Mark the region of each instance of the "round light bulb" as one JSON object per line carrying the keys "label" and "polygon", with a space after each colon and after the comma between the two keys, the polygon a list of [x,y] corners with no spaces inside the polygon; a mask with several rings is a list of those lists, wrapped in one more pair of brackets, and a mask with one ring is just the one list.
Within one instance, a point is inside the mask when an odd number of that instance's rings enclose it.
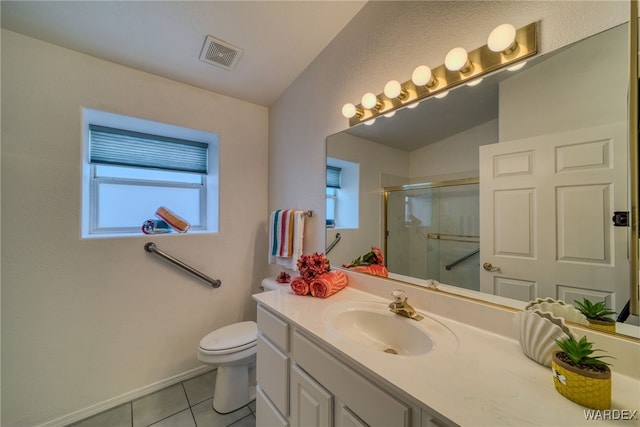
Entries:
{"label": "round light bulb", "polygon": [[506,69],[509,71],[516,71],[522,69],[527,63],[527,61],[524,61]]}
{"label": "round light bulb", "polygon": [[377,104],[377,98],[375,94],[371,92],[369,92],[363,95],[361,100],[362,106],[368,109],[374,108]]}
{"label": "round light bulb", "polygon": [[384,114],[384,117],[389,118],[393,117],[396,113],[395,109],[394,111],[392,111],[388,113]]}
{"label": "round light bulb", "polygon": [[477,78],[477,79],[470,81],[472,82],[467,83],[468,86],[473,87],[479,85],[483,80],[483,78]]}
{"label": "round light bulb", "polygon": [[421,65],[416,67],[412,74],[412,82],[417,86],[422,86],[426,85],[431,81],[432,77],[432,73],[431,68],[425,65]]}
{"label": "round light bulb", "polygon": [[370,126],[374,124],[376,120],[374,117],[373,119],[371,119],[363,123],[367,126]]}
{"label": "round light bulb", "polygon": [[463,47],[457,47],[450,50],[447,54],[445,58],[445,66],[448,70],[452,71],[456,71],[461,70],[467,65],[468,61],[468,53]]}
{"label": "round light bulb", "polygon": [[421,103],[419,102],[415,102],[415,103],[408,105],[407,106],[408,109],[413,109],[417,107]]}
{"label": "round light bulb", "polygon": [[515,46],[514,45],[516,33],[516,30],[514,26],[510,24],[502,24],[493,29],[490,34],[487,41],[487,45],[490,50],[494,52],[503,52],[507,54],[512,52]]}
{"label": "round light bulb", "polygon": [[446,91],[439,93],[433,96],[436,97],[434,98],[441,99],[447,96],[449,92],[450,91]]}
{"label": "round light bulb", "polygon": [[356,108],[353,104],[349,103],[346,103],[342,108],[342,115],[346,118],[351,118],[355,116],[357,111],[356,112]]}
{"label": "round light bulb", "polygon": [[396,98],[401,95],[402,89],[401,84],[396,80],[389,80],[391,81],[387,82],[384,88],[384,93],[387,97],[391,99]]}

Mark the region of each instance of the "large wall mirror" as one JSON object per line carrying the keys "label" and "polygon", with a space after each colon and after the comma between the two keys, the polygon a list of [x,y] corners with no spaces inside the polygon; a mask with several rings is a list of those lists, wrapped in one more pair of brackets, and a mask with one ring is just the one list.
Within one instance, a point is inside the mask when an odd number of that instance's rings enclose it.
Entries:
{"label": "large wall mirror", "polygon": [[[586,297],[593,301],[606,301],[606,305],[620,314],[630,298],[629,228],[612,224],[613,213],[629,211],[628,120],[629,52],[627,25],[621,25],[553,52],[535,57],[519,70],[502,70],[487,77],[478,85],[458,87],[442,99],[428,98],[415,107],[398,110],[393,117],[380,117],[371,125],[361,124],[327,138],[327,166],[340,174],[340,188],[327,188],[328,216],[326,243],[330,245],[340,233],[340,241],[328,255],[332,265],[339,266],[377,246],[384,249],[389,278],[419,284],[435,278],[450,291],[518,308],[537,298],[551,297],[571,303]],[[639,337],[638,318],[632,315],[617,325],[617,333]]]}

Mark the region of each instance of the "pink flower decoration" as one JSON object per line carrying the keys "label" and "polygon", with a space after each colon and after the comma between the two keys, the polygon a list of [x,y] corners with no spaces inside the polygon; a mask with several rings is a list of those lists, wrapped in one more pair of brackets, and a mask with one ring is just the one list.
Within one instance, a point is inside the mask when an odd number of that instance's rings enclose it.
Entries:
{"label": "pink flower decoration", "polygon": [[290,281],[290,275],[286,272],[282,271],[284,272],[279,273],[279,274],[276,278],[276,282],[279,283],[289,283]]}
{"label": "pink flower decoration", "polygon": [[297,267],[300,274],[304,279],[309,282],[316,277],[326,272],[330,271],[330,264],[324,253],[315,253],[311,255],[301,255],[297,262]]}

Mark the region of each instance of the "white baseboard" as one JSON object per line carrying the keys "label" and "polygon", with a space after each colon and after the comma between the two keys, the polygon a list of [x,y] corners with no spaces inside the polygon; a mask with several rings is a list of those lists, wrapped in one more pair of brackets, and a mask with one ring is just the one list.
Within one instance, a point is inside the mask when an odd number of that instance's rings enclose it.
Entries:
{"label": "white baseboard", "polygon": [[190,370],[149,385],[139,388],[107,400],[93,405],[39,425],[38,427],[63,427],[100,413],[165,388],[177,383],[187,380],[210,371],[211,367],[207,365]]}

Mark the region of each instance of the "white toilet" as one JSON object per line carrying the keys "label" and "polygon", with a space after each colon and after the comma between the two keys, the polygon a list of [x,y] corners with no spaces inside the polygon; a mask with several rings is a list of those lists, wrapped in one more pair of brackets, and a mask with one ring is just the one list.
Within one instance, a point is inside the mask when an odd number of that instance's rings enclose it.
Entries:
{"label": "white toilet", "polygon": [[[200,341],[198,349],[198,358],[201,362],[217,368],[216,381],[213,400],[213,408],[218,412],[223,414],[235,411],[255,399],[257,324],[252,321],[244,321],[222,327],[208,334]],[[273,278],[263,279],[261,286],[265,291],[277,289],[283,286],[275,282]]]}

